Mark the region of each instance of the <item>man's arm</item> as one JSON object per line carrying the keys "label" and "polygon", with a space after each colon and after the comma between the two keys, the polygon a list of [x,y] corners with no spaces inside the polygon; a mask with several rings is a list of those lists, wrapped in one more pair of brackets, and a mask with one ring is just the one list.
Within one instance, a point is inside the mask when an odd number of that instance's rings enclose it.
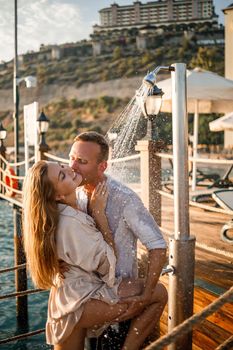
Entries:
{"label": "man's arm", "polygon": [[143,297],[145,301],[151,298],[151,295],[158,281],[163,267],[166,261],[166,249],[153,249],[149,251],[148,262],[148,266],[143,295]]}
{"label": "man's arm", "polygon": [[144,290],[141,296],[134,298],[146,304],[147,301],[150,300],[151,296],[158,281],[163,267],[166,262],[166,243],[158,226],[151,215],[148,211],[144,206],[140,199],[134,197],[133,201],[132,199],[124,209],[125,220],[128,226],[134,234],[148,250],[148,261],[147,272],[145,278]]}

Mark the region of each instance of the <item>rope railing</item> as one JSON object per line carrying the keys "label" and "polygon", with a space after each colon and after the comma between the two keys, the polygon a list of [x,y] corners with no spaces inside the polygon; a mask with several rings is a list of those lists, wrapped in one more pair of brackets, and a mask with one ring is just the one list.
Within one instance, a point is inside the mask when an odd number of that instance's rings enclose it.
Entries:
{"label": "rope railing", "polygon": [[69,160],[64,158],[59,157],[49,153],[45,152],[44,151],[44,156],[45,156],[49,159],[50,159],[60,162],[68,164],[69,162]]}
{"label": "rope railing", "polygon": [[25,176],[21,176],[13,175],[9,173],[5,170],[4,171],[1,167],[0,170],[0,172],[4,175],[8,177],[13,179],[24,180]]}
{"label": "rope railing", "polygon": [[34,331],[26,333],[11,337],[0,340],[0,344],[4,344],[15,341],[20,340],[26,338],[30,336],[34,336],[39,334],[45,332],[45,328]]}
{"label": "rope railing", "polygon": [[227,302],[233,302],[233,286],[228,291],[223,294],[216,300],[203,309],[201,312],[197,313],[184,321],[184,322],[174,328],[171,332],[152,343],[143,350],[158,350],[162,349],[172,343],[173,343],[182,336],[186,334],[191,331],[193,327],[201,323],[205,319],[220,308]]}
{"label": "rope railing", "polygon": [[[224,342],[218,346],[215,350],[227,350],[227,349],[229,350],[233,348],[233,335],[230,337]],[[230,346],[232,347],[229,347]]]}
{"label": "rope railing", "polygon": [[10,186],[9,186],[2,181],[0,179],[0,185],[1,185],[10,191],[20,195],[22,195],[22,191],[20,190],[15,189]]}
{"label": "rope railing", "polygon": [[[179,325],[174,328],[171,332],[152,343],[143,350],[158,350],[162,349],[166,346],[174,342],[182,336],[191,331],[193,327],[199,324],[212,314],[222,307],[225,303],[233,301],[233,286],[228,291],[223,294],[216,300],[203,309],[201,312],[197,313],[189,318]],[[4,339],[0,340],[0,344],[2,344],[21,339],[41,333],[45,331],[45,329],[41,329],[35,331]],[[216,349],[224,349],[224,345],[230,344],[232,342],[233,336],[228,339]],[[14,294],[19,294],[18,292]]]}
{"label": "rope railing", "polygon": [[[115,163],[129,161],[131,160],[140,159],[140,154],[135,154],[137,155],[133,155],[125,157],[114,159],[108,160],[108,161],[110,164]],[[46,152],[43,154],[49,159],[55,160],[58,161],[65,163],[69,163],[69,160],[64,158],[59,157]]]}
{"label": "rope railing", "polygon": [[[189,157],[188,160],[192,162],[199,163],[219,164],[226,165],[231,165],[233,164],[233,160],[221,159],[213,159],[207,158],[193,157]],[[173,159],[173,156],[174,155],[165,153],[159,152],[155,155],[158,156],[164,159]]]}
{"label": "rope railing", "polygon": [[[199,203],[195,202],[190,200],[189,203],[190,206],[196,207],[202,209],[208,210],[213,212],[225,214],[233,216],[233,211],[229,209],[229,210],[218,208],[212,206]],[[173,199],[174,197],[174,195],[162,190],[158,190],[158,193],[162,195],[160,196],[168,197],[166,198]]]}
{"label": "rope railing", "polygon": [[[224,257],[231,258],[233,259],[233,253],[230,252],[225,250],[220,249],[213,247],[211,247],[203,243],[200,243],[196,241],[195,243],[195,247],[209,252],[224,256]],[[174,233],[171,231],[161,226],[159,226],[160,230],[164,233],[169,236],[172,236]],[[141,247],[140,249],[142,249]],[[146,253],[146,250],[145,251]]]}
{"label": "rope railing", "polygon": [[17,265],[13,267],[1,269],[0,272],[0,274],[5,273],[12,271],[26,268],[26,263],[18,265]]}
{"label": "rope railing", "polygon": [[125,157],[114,159],[107,160],[109,161],[107,162],[111,164],[118,163],[128,161],[138,159],[140,159],[140,154],[135,154],[137,155],[133,155]]}
{"label": "rope railing", "polygon": [[[20,162],[9,162],[1,155],[0,154],[0,159],[8,166],[13,167],[22,166],[20,165],[25,165],[26,161],[25,160]],[[29,160],[29,162],[32,162],[35,158],[35,156],[32,156]]]}
{"label": "rope railing", "polygon": [[17,292],[7,294],[3,295],[0,295],[0,300],[2,300],[14,297],[20,297],[28,295],[35,294],[42,292],[47,292],[47,290],[37,289],[28,289],[28,290]]}
{"label": "rope railing", "polygon": [[1,197],[4,201],[5,200],[13,205],[15,205],[19,208],[21,209],[22,207],[22,203],[21,198],[16,197],[18,198],[11,197],[5,194],[0,193],[0,199]]}

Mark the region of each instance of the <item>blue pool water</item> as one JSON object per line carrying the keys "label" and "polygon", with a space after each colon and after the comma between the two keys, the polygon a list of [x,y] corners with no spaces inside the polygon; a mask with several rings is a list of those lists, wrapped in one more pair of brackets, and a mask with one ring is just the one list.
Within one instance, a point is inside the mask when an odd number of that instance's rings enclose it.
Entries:
{"label": "blue pool water", "polygon": [[[0,200],[0,269],[3,269],[7,267],[12,267],[14,264],[14,250],[13,227],[13,214],[12,207],[4,201]],[[48,292],[44,292],[42,293],[28,296],[29,324],[29,331],[33,331],[39,329],[44,328],[46,320]],[[8,338],[20,333],[17,329],[16,316],[15,298],[12,298],[0,301],[0,339]],[[45,342],[45,335],[43,333],[38,335],[22,340],[0,345],[0,350],[12,350],[51,349]],[[14,282],[14,272],[7,272],[9,273],[0,274],[0,295],[4,295],[15,291]],[[28,279],[28,288],[33,288],[31,281]]]}

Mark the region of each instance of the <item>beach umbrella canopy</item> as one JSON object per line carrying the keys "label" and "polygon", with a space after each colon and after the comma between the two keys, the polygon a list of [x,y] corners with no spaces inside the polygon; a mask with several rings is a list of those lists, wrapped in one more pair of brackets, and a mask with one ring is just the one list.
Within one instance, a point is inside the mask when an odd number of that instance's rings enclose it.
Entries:
{"label": "beach umbrella canopy", "polygon": [[[189,113],[195,113],[198,102],[198,109],[199,113],[227,113],[233,111],[233,80],[227,79],[215,73],[201,69],[202,68],[196,68],[193,70],[187,70],[187,107]],[[172,96],[172,89],[171,78],[157,82],[157,84],[160,89],[161,87],[164,93],[163,97],[163,101],[161,109],[162,112],[172,112],[172,106],[171,102]]]}
{"label": "beach umbrella canopy", "polygon": [[215,121],[210,122],[209,125],[210,130],[215,132],[222,131],[226,130],[233,131],[233,112],[232,112],[225,115],[224,116],[214,120]]}
{"label": "beach umbrella canopy", "polygon": [[[193,70],[187,70],[187,107],[188,113],[194,113],[194,123],[193,146],[193,158],[197,157],[198,133],[198,125],[199,113],[228,113],[233,111],[233,81],[220,76],[217,74],[197,67]],[[172,87],[171,78],[157,82],[158,87],[162,89],[164,93],[162,100],[163,100],[161,110],[163,112],[172,112]],[[195,190],[196,184],[196,174],[197,170],[195,160],[193,163],[193,176],[192,189]]]}

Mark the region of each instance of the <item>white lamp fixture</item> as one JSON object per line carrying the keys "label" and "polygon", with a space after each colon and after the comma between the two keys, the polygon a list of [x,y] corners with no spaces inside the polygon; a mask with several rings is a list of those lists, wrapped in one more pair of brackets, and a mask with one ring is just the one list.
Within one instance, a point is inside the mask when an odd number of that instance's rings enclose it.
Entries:
{"label": "white lamp fixture", "polygon": [[18,85],[23,81],[25,81],[26,85],[26,88],[32,88],[37,86],[37,78],[34,76],[25,76],[27,77],[17,78],[17,85]]}
{"label": "white lamp fixture", "polygon": [[137,102],[140,107],[145,118],[153,118],[157,116],[161,108],[162,102],[162,97],[164,93],[163,93],[162,89],[159,89],[155,84],[152,89],[149,90],[148,96],[144,97],[138,94],[137,92],[136,97]]}

